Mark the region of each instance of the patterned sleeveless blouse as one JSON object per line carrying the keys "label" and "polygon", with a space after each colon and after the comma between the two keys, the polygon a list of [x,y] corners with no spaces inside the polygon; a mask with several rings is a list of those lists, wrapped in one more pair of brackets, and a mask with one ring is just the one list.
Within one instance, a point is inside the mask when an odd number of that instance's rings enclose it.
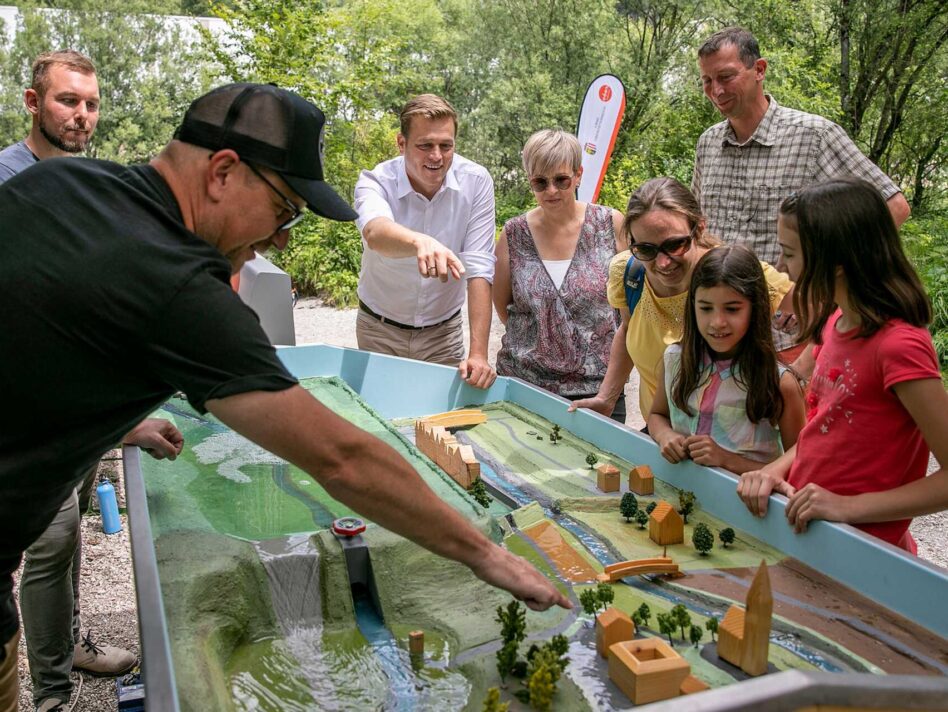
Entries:
{"label": "patterned sleeveless blouse", "polygon": [[557,394],[565,396],[596,394],[606,371],[611,344],[616,328],[615,314],[606,297],[609,262],[616,252],[614,227],[611,208],[588,203],[574,254],[561,286],[558,290],[543,264],[529,229],[525,214],[509,220],[505,226],[509,249],[512,301],[508,308],[507,327],[497,359],[497,374],[517,377]]}

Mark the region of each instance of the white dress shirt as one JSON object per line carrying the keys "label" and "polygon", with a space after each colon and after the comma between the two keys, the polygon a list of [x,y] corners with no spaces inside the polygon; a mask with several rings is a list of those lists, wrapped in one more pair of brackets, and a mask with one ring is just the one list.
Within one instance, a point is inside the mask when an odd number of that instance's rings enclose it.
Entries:
{"label": "white dress shirt", "polygon": [[[442,186],[430,201],[412,188],[401,156],[379,164],[371,171],[363,170],[355,187],[354,207],[359,216],[356,223],[361,233],[370,221],[379,217],[389,218],[398,224],[434,238],[457,255],[465,267],[464,279],[479,277],[492,283],[494,271],[495,205],[492,179],[484,167],[455,154]],[[414,326],[430,326],[449,318],[462,307],[465,298],[464,281],[450,278],[445,282],[420,276],[416,257],[390,258],[368,248],[363,235],[363,254],[357,295],[372,310],[383,317]]]}

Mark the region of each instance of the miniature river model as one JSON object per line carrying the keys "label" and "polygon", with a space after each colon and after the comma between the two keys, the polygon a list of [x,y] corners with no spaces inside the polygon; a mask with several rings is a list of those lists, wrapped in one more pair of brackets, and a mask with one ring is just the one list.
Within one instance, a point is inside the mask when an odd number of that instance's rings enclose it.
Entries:
{"label": "miniature river model", "polygon": [[[724,471],[663,461],[651,440],[590,412],[566,413],[566,402],[514,379],[499,378],[487,392],[469,388],[448,368],[328,346],[284,348],[279,353],[307,390],[334,412],[385,441],[410,462],[435,492],[490,537],[531,562],[575,602],[572,611],[527,612],[521,654],[562,634],[568,642],[567,663],[557,683],[552,710],[622,710],[634,706],[628,686],[615,683],[614,660],[597,652],[597,638],[616,634],[612,622],[637,612],[633,654],[674,657],[707,710],[749,708],[781,700],[784,710],[820,705],[948,709],[948,572],[844,526],[817,521],[805,535],[794,535],[783,516],[784,500],[776,497],[763,521],[750,516],[734,492],[735,478]],[[446,561],[368,521],[331,498],[311,477],[234,433],[210,415],[199,415],[182,399],[172,399],[155,414],[171,419],[184,434],[187,448],[175,462],[155,462],[126,447],[126,483],[149,710],[481,710],[491,687],[515,709],[528,709],[513,696],[525,684],[512,676],[502,686],[496,657],[503,644],[496,610],[511,603],[510,596],[479,581],[463,566]],[[724,629],[734,617],[754,619],[751,598],[765,575],[773,614],[763,638],[765,674],[752,677],[727,658]],[[454,455],[463,450],[490,497],[481,504],[443,468],[443,458],[417,435],[434,438]],[[586,614],[579,600],[602,585],[612,590],[609,611]],[[682,610],[699,633],[661,630],[657,618]],[[631,482],[638,510],[653,509],[647,522],[619,512]],[[696,550],[694,532],[705,526],[714,537],[710,552]],[[417,418],[464,409],[439,421],[444,430],[422,428]],[[681,491],[695,493],[693,510],[677,525]],[[720,533],[729,528],[736,534],[726,546]],[[706,622],[721,621],[716,640]]]}

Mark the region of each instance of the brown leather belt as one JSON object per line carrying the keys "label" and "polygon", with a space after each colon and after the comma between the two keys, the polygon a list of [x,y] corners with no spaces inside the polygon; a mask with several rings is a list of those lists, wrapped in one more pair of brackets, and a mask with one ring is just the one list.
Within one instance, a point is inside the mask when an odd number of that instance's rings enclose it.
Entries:
{"label": "brown leather belt", "polygon": [[422,326],[415,326],[401,323],[380,315],[372,310],[360,299],[359,304],[360,310],[384,324],[390,325],[403,330],[422,330],[440,326],[454,319],[460,315],[461,310],[459,309],[453,314],[444,320],[434,324]]}

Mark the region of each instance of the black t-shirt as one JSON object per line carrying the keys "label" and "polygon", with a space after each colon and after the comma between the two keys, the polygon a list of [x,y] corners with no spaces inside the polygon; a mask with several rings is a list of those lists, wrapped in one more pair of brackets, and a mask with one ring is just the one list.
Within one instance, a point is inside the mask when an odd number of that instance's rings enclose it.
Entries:
{"label": "black t-shirt", "polygon": [[184,391],[193,406],[203,413],[207,400],[255,390],[280,391],[296,383],[276,356],[253,311],[244,305],[229,286],[230,264],[215,248],[188,230],[170,188],[151,166],[126,167],[103,161],[72,158],[44,160],[0,186],[0,387],[5,403],[0,415],[0,645],[16,630],[16,617],[12,613],[11,575],[26,547],[42,533],[80,476],[145,416],[177,390]]}

